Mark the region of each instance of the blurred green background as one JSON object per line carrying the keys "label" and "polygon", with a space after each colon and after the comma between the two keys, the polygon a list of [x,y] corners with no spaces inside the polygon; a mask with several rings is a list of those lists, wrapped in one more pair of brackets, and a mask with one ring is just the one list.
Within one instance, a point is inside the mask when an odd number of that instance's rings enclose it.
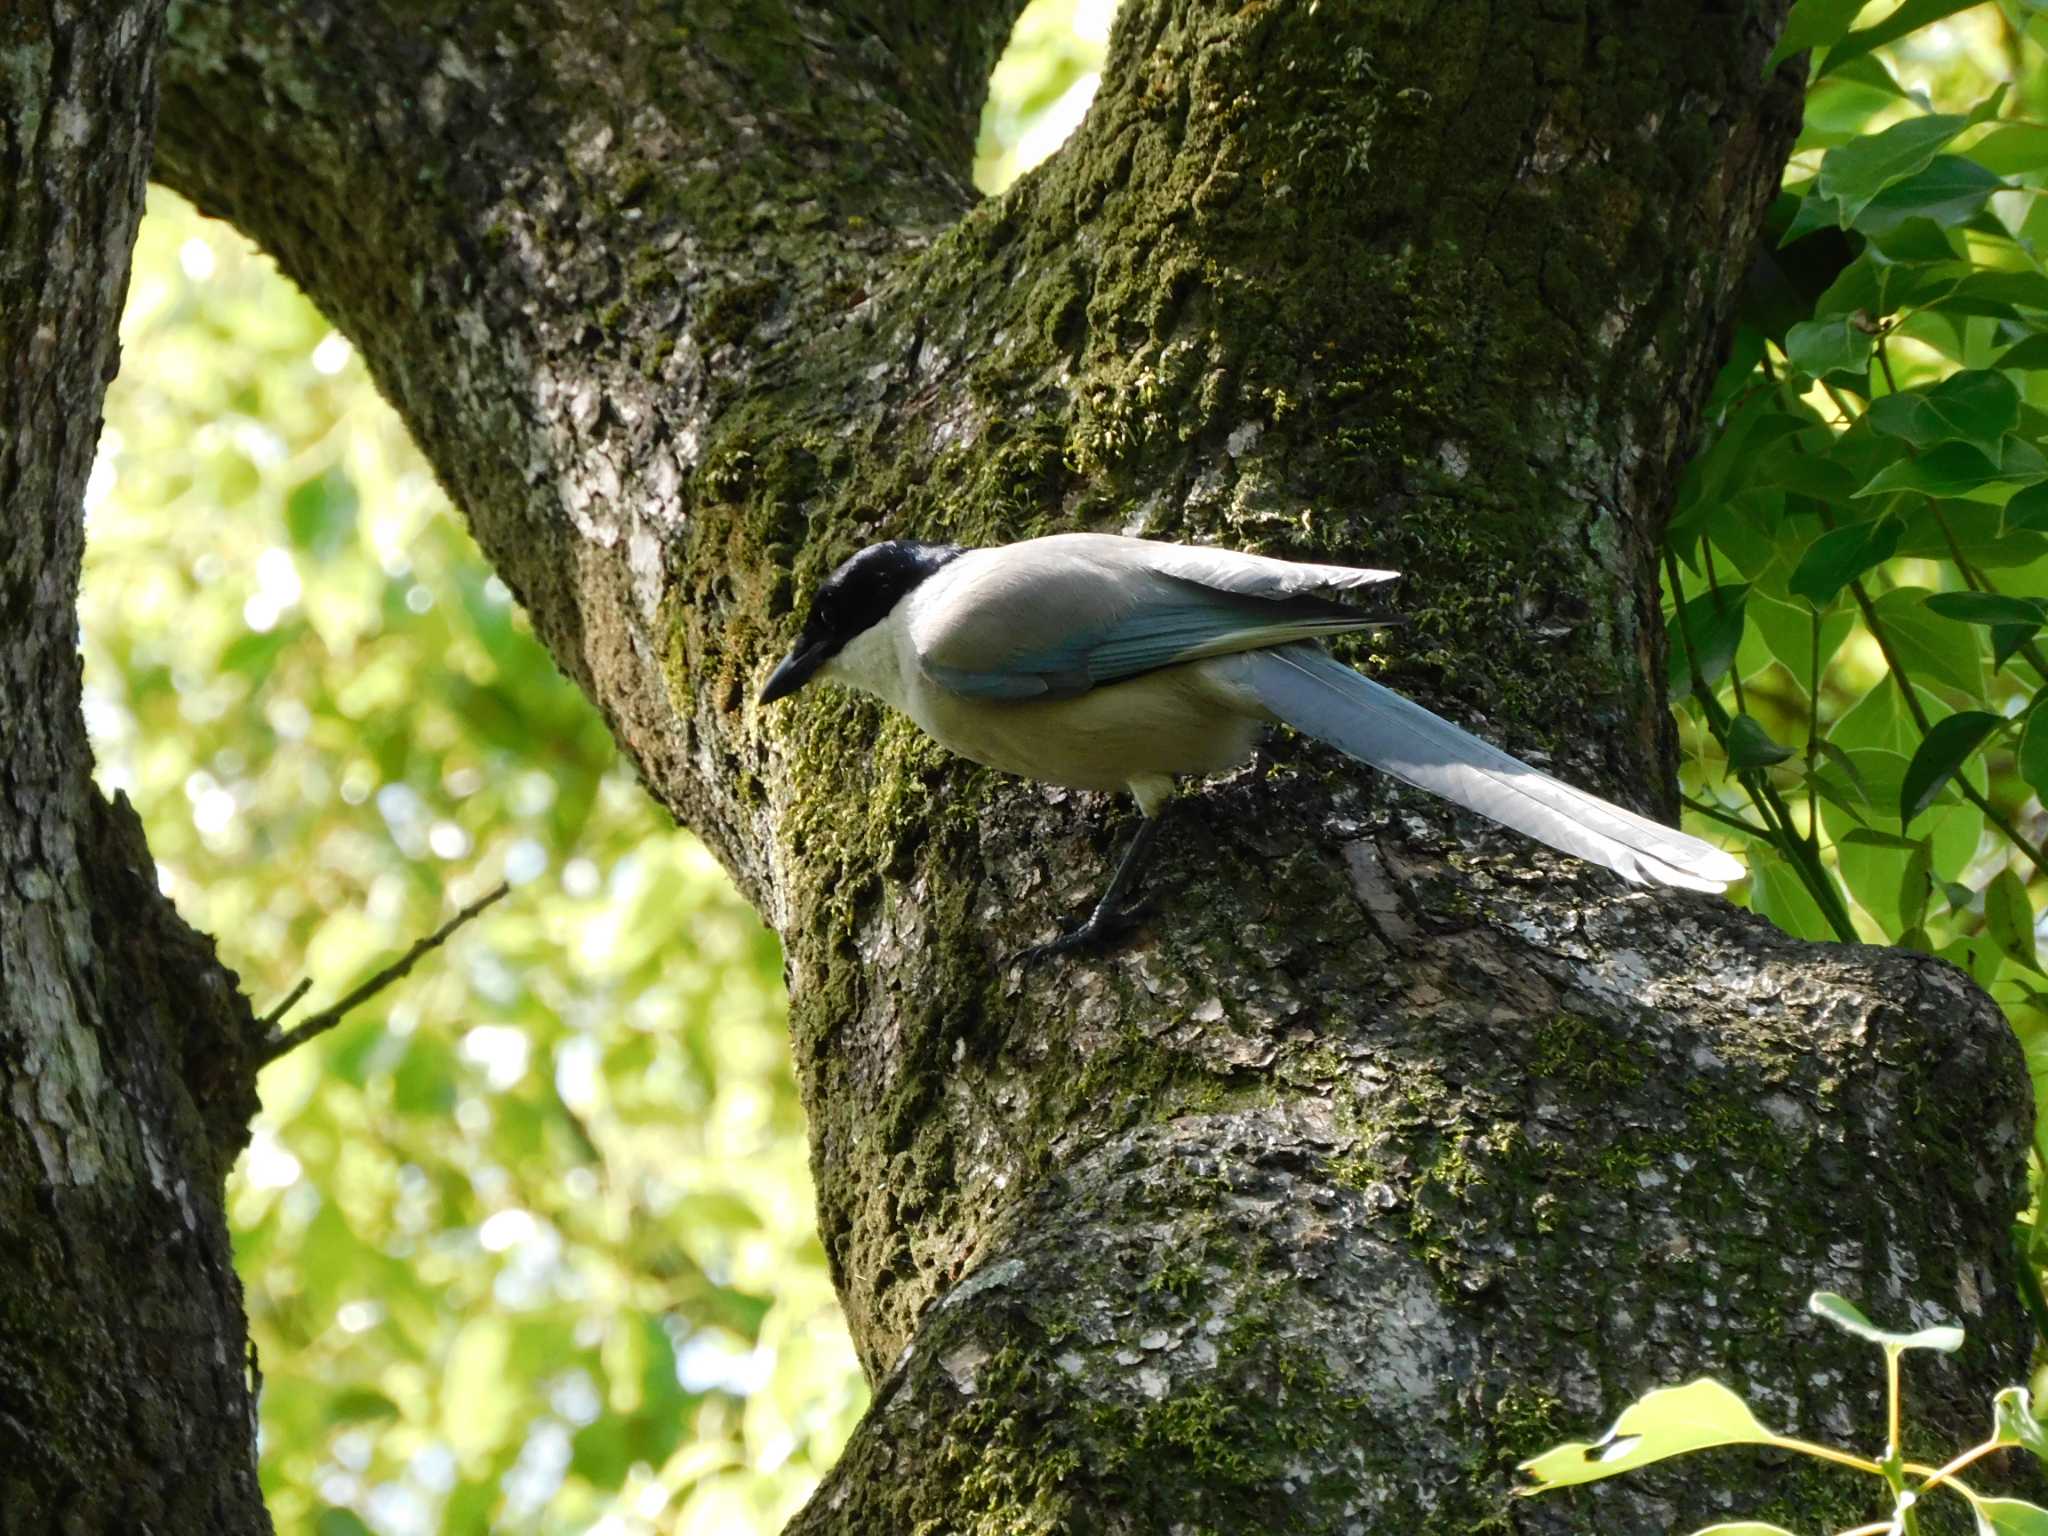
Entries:
{"label": "blurred green background", "polygon": [[[90,483],[83,621],[88,713],[105,787],[127,791],[144,817],[166,891],[221,948],[260,1010],[310,975],[315,1010],[502,879],[514,893],[342,1026],[262,1074],[263,1110],[229,1192],[261,1366],[263,1477],[281,1534],[775,1532],[830,1466],[866,1399],[816,1242],[803,1119],[788,1065],[779,951],[700,846],[646,803],[589,706],[555,672],[344,341],[241,237],[156,190],[138,249],[104,444]],[[1941,948],[1994,990],[2048,1084],[2048,999],[2033,936],[2046,879],[1952,792],[1926,812],[1932,867],[1915,870],[1883,794],[1827,783],[1815,742],[1869,754],[1861,729],[1880,711],[1900,769],[1914,748],[1874,637],[1836,602],[1819,617],[1780,592],[1814,542],[1777,490],[1713,468],[1724,457],[1747,463],[1737,401],[1769,391],[1806,426],[1810,453],[1846,453],[1871,436],[1868,402],[1802,380],[1777,339],[1725,372],[1673,534],[1677,598],[1721,611],[1714,551],[1755,589],[1717,629],[1711,696],[1808,754],[1767,762],[1862,937]],[[2028,286],[2010,318],[1976,307],[1945,321],[1937,298],[1892,326],[1898,374],[1867,394],[1931,390],[1961,369],[2018,378],[2017,439],[2048,444],[2048,372],[1998,350],[2048,324],[2048,283],[2035,249],[2048,234],[2048,17],[2016,1],[1897,8],[1923,24],[1848,60],[1857,6],[1804,0],[1794,19],[1831,52],[1786,183],[1809,196],[1834,149],[1940,106],[1964,112],[2002,80],[2016,83],[2000,123],[1976,125],[1966,154],[2019,156],[1989,209],[1916,234],[1913,259],[1964,259]],[[1114,0],[1042,0],[1027,10],[993,79],[976,179],[993,192],[1059,145],[1092,96]],[[1727,833],[1752,814],[1686,672],[1674,662],[1696,831]],[[1968,653],[1938,711],[1969,706],[2048,727],[2048,690],[1922,619],[1913,632]],[[1825,938],[1828,922],[1753,830],[1740,844],[1758,876],[1732,893],[1794,932]],[[1983,579],[1904,547],[1865,576],[1886,614]],[[2048,813],[2004,745],[1965,769],[2037,850]],[[2030,543],[1997,569],[2011,594],[2048,589]],[[1825,627],[1831,660],[1820,678],[1797,666],[1804,624]],[[2033,1269],[2048,1265],[2048,1228],[2023,1223]],[[2001,892],[2011,932],[1993,935],[1989,899]],[[1861,11],[1881,33],[1887,0]],[[1860,264],[1894,259],[1872,240]]]}
{"label": "blurred green background", "polygon": [[[262,1111],[228,1198],[262,1372],[262,1478],[280,1533],[669,1532],[730,1536],[779,1530],[836,1455],[867,1399],[816,1241],[804,1124],[787,1055],[779,948],[700,845],[647,803],[588,703],[558,675],[343,338],[242,237],[155,188],[139,240],[104,442],[88,490],[88,557],[82,608],[88,711],[102,784],[138,805],[166,888],[188,920],[215,937],[260,1012],[311,976],[301,1015],[322,1006],[501,879],[514,891],[394,988],[261,1075]],[[991,191],[1054,148],[1086,107],[1110,8],[1034,5],[994,84],[979,171]]]}

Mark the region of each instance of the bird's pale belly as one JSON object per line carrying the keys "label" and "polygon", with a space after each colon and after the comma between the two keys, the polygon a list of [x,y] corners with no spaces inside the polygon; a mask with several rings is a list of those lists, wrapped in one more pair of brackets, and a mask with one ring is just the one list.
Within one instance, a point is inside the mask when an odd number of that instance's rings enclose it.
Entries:
{"label": "bird's pale belly", "polygon": [[996,769],[1074,788],[1115,791],[1138,779],[1213,775],[1232,768],[1250,757],[1263,723],[1234,702],[1200,662],[1149,673],[1069,698],[1001,702],[966,701],[936,689],[919,698],[913,716],[925,731],[954,752]]}

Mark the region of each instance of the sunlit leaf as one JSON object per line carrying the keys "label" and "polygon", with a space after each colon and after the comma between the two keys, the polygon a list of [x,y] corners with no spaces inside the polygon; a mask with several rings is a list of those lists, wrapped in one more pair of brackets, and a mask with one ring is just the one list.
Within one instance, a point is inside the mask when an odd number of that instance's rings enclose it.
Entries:
{"label": "sunlit leaf", "polygon": [[1919,684],[1938,683],[1955,688],[1975,699],[1982,696],[1985,684],[1981,646],[1969,628],[1940,618],[1924,608],[1925,588],[1897,587],[1876,596],[1871,606],[1907,673]]}
{"label": "sunlit leaf", "polygon": [[1970,123],[1966,116],[1955,114],[1928,114],[1897,123],[1875,134],[1860,137],[1828,152],[1822,162],[1817,183],[1820,194],[1837,200],[1844,223],[1852,223],[1866,204],[1891,184],[1924,170],[1950,141]]}
{"label": "sunlit leaf", "polygon": [[[1823,910],[1797,869],[1777,853],[1759,847],[1749,852],[1750,879],[1748,895],[1751,908],[1791,935],[1819,942],[1837,937]],[[1823,869],[1823,877],[1833,880],[1833,876]]]}
{"label": "sunlit leaf", "polygon": [[1816,380],[1844,374],[1860,377],[1867,371],[1874,341],[1869,332],[1846,317],[1802,322],[1789,328],[1785,340],[1785,349],[1788,360],[1794,368]]}
{"label": "sunlit leaf", "polygon": [[339,468],[331,468],[293,488],[285,501],[285,525],[296,548],[317,559],[328,559],[354,543],[359,500],[354,485]]}
{"label": "sunlit leaf", "polygon": [[[1908,931],[1919,930],[1924,923],[1933,888],[1932,873],[1932,840],[1924,838],[1915,843],[1900,879],[1898,905],[1901,922]],[[1923,934],[1922,943],[1911,947],[1926,948]]]}
{"label": "sunlit leaf", "polygon": [[1967,151],[1970,158],[1993,172],[2003,175],[2037,172],[2048,165],[2048,125],[2026,122],[2008,122],[2000,124],[1974,142]]}
{"label": "sunlit leaf", "polygon": [[1926,448],[1948,441],[1968,442],[1989,457],[1998,454],[2000,440],[2019,425],[2019,393],[2005,374],[1991,370],[1970,370],[1951,375],[1932,388],[1889,395],[1874,401],[1867,415],[1874,429]]}
{"label": "sunlit leaf", "polygon": [[1779,1444],[1780,1438],[1762,1426],[1739,1396],[1715,1380],[1702,1378],[1682,1386],[1652,1391],[1623,1411],[1611,1429],[1598,1442],[1565,1444],[1521,1464],[1519,1469],[1533,1480],[1528,1493],[1600,1480],[1686,1452],[1725,1444]]}
{"label": "sunlit leaf", "polygon": [[2002,955],[2029,969],[2041,972],[2035,933],[2035,915],[2026,890],[2026,882],[2009,866],[2000,870],[1984,891],[1985,930]]}
{"label": "sunlit leaf", "polygon": [[1925,839],[1915,839],[1873,828],[1856,828],[1837,841],[1847,844],[1872,846],[1910,852],[1926,847]]}
{"label": "sunlit leaf", "polygon": [[1880,1329],[1853,1303],[1836,1293],[1817,1291],[1809,1296],[1808,1311],[1842,1330],[1890,1350],[1926,1349],[1950,1354],[1962,1346],[1966,1334],[1961,1327],[1937,1326],[1904,1333]]}
{"label": "sunlit leaf", "polygon": [[1980,1497],[1972,1505],[1982,1536],[2048,1536],[2048,1510],[2019,1499]]}
{"label": "sunlit leaf", "polygon": [[1865,0],[1798,0],[1791,10],[1777,44],[1766,64],[1767,73],[1792,55],[1817,47],[1824,47],[1840,41],[1847,34]]}
{"label": "sunlit leaf", "polygon": [[1855,493],[1859,498],[1900,490],[1911,490],[1934,496],[1956,496],[2005,479],[2004,470],[1981,450],[1963,442],[1946,442],[1916,457],[1902,459],[1885,468]]}
{"label": "sunlit leaf", "polygon": [[1921,171],[1887,187],[1867,203],[1852,222],[1857,231],[1874,236],[1886,235],[1912,220],[1926,220],[1944,228],[1956,228],[1973,219],[2006,183],[1999,177],[1970,159],[1943,154]]}
{"label": "sunlit leaf", "polygon": [[2018,766],[2021,778],[2048,804],[2048,703],[2037,701],[2026,717],[2018,754]]}
{"label": "sunlit leaf", "polygon": [[1971,6],[1978,0],[1906,0],[1903,4],[1881,21],[1851,34],[1831,50],[1819,73],[1826,75],[1909,33]]}

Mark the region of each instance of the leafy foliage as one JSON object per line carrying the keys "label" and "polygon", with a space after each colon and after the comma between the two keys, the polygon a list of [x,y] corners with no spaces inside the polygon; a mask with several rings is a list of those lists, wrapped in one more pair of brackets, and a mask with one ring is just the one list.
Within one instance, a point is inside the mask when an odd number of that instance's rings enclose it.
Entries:
{"label": "leafy foliage", "polygon": [[[1800,1454],[1867,1473],[1884,1484],[1891,1507],[1887,1517],[1857,1527],[1841,1536],[1917,1536],[1920,1526],[1919,1505],[1926,1496],[1941,1490],[1966,1500],[1983,1536],[2041,1536],[2048,1531],[2048,1511],[2023,1500],[1982,1495],[1958,1476],[1962,1471],[2002,1448],[2021,1448],[2048,1463],[2048,1432],[2034,1416],[2028,1388],[2006,1388],[1994,1398],[1991,1435],[1937,1468],[1909,1462],[1903,1451],[1901,1357],[1919,1349],[1953,1354],[1965,1342],[1962,1328],[1940,1325],[1905,1333],[1881,1330],[1844,1296],[1816,1291],[1809,1299],[1808,1311],[1884,1352],[1887,1380],[1887,1442],[1882,1461],[1766,1430],[1734,1391],[1706,1377],[1681,1387],[1654,1390],[1625,1409],[1613,1427],[1597,1442],[1568,1442],[1520,1465],[1532,1482],[1517,1491],[1525,1496],[1601,1480],[1695,1450],[1732,1445],[1755,1445]],[[1692,1536],[1795,1536],[1779,1526],[1741,1520],[1702,1528]]]}
{"label": "leafy foliage", "polygon": [[1799,0],[1779,55],[1814,49],[1805,127],[1771,221],[1773,239],[1713,398],[1707,441],[1689,469],[1667,541],[1666,604],[1692,808],[1717,829],[1740,832],[1752,870],[1748,903],[1797,935],[1900,943],[1954,960],[2001,1001],[2033,1060],[2048,1033],[2035,916],[2048,889],[2048,648],[2048,267],[2048,21],[2035,6],[1911,0],[1867,26],[1858,0]]}

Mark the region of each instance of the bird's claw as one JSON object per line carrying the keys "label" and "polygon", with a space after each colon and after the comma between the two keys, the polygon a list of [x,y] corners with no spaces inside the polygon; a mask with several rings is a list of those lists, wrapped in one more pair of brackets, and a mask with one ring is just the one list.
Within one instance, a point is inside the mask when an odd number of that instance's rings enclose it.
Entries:
{"label": "bird's claw", "polygon": [[1072,953],[1100,946],[1106,948],[1125,936],[1156,911],[1153,902],[1145,901],[1114,911],[1098,907],[1084,920],[1053,940],[1018,951],[1004,961],[1005,965],[1030,965],[1057,955]]}

